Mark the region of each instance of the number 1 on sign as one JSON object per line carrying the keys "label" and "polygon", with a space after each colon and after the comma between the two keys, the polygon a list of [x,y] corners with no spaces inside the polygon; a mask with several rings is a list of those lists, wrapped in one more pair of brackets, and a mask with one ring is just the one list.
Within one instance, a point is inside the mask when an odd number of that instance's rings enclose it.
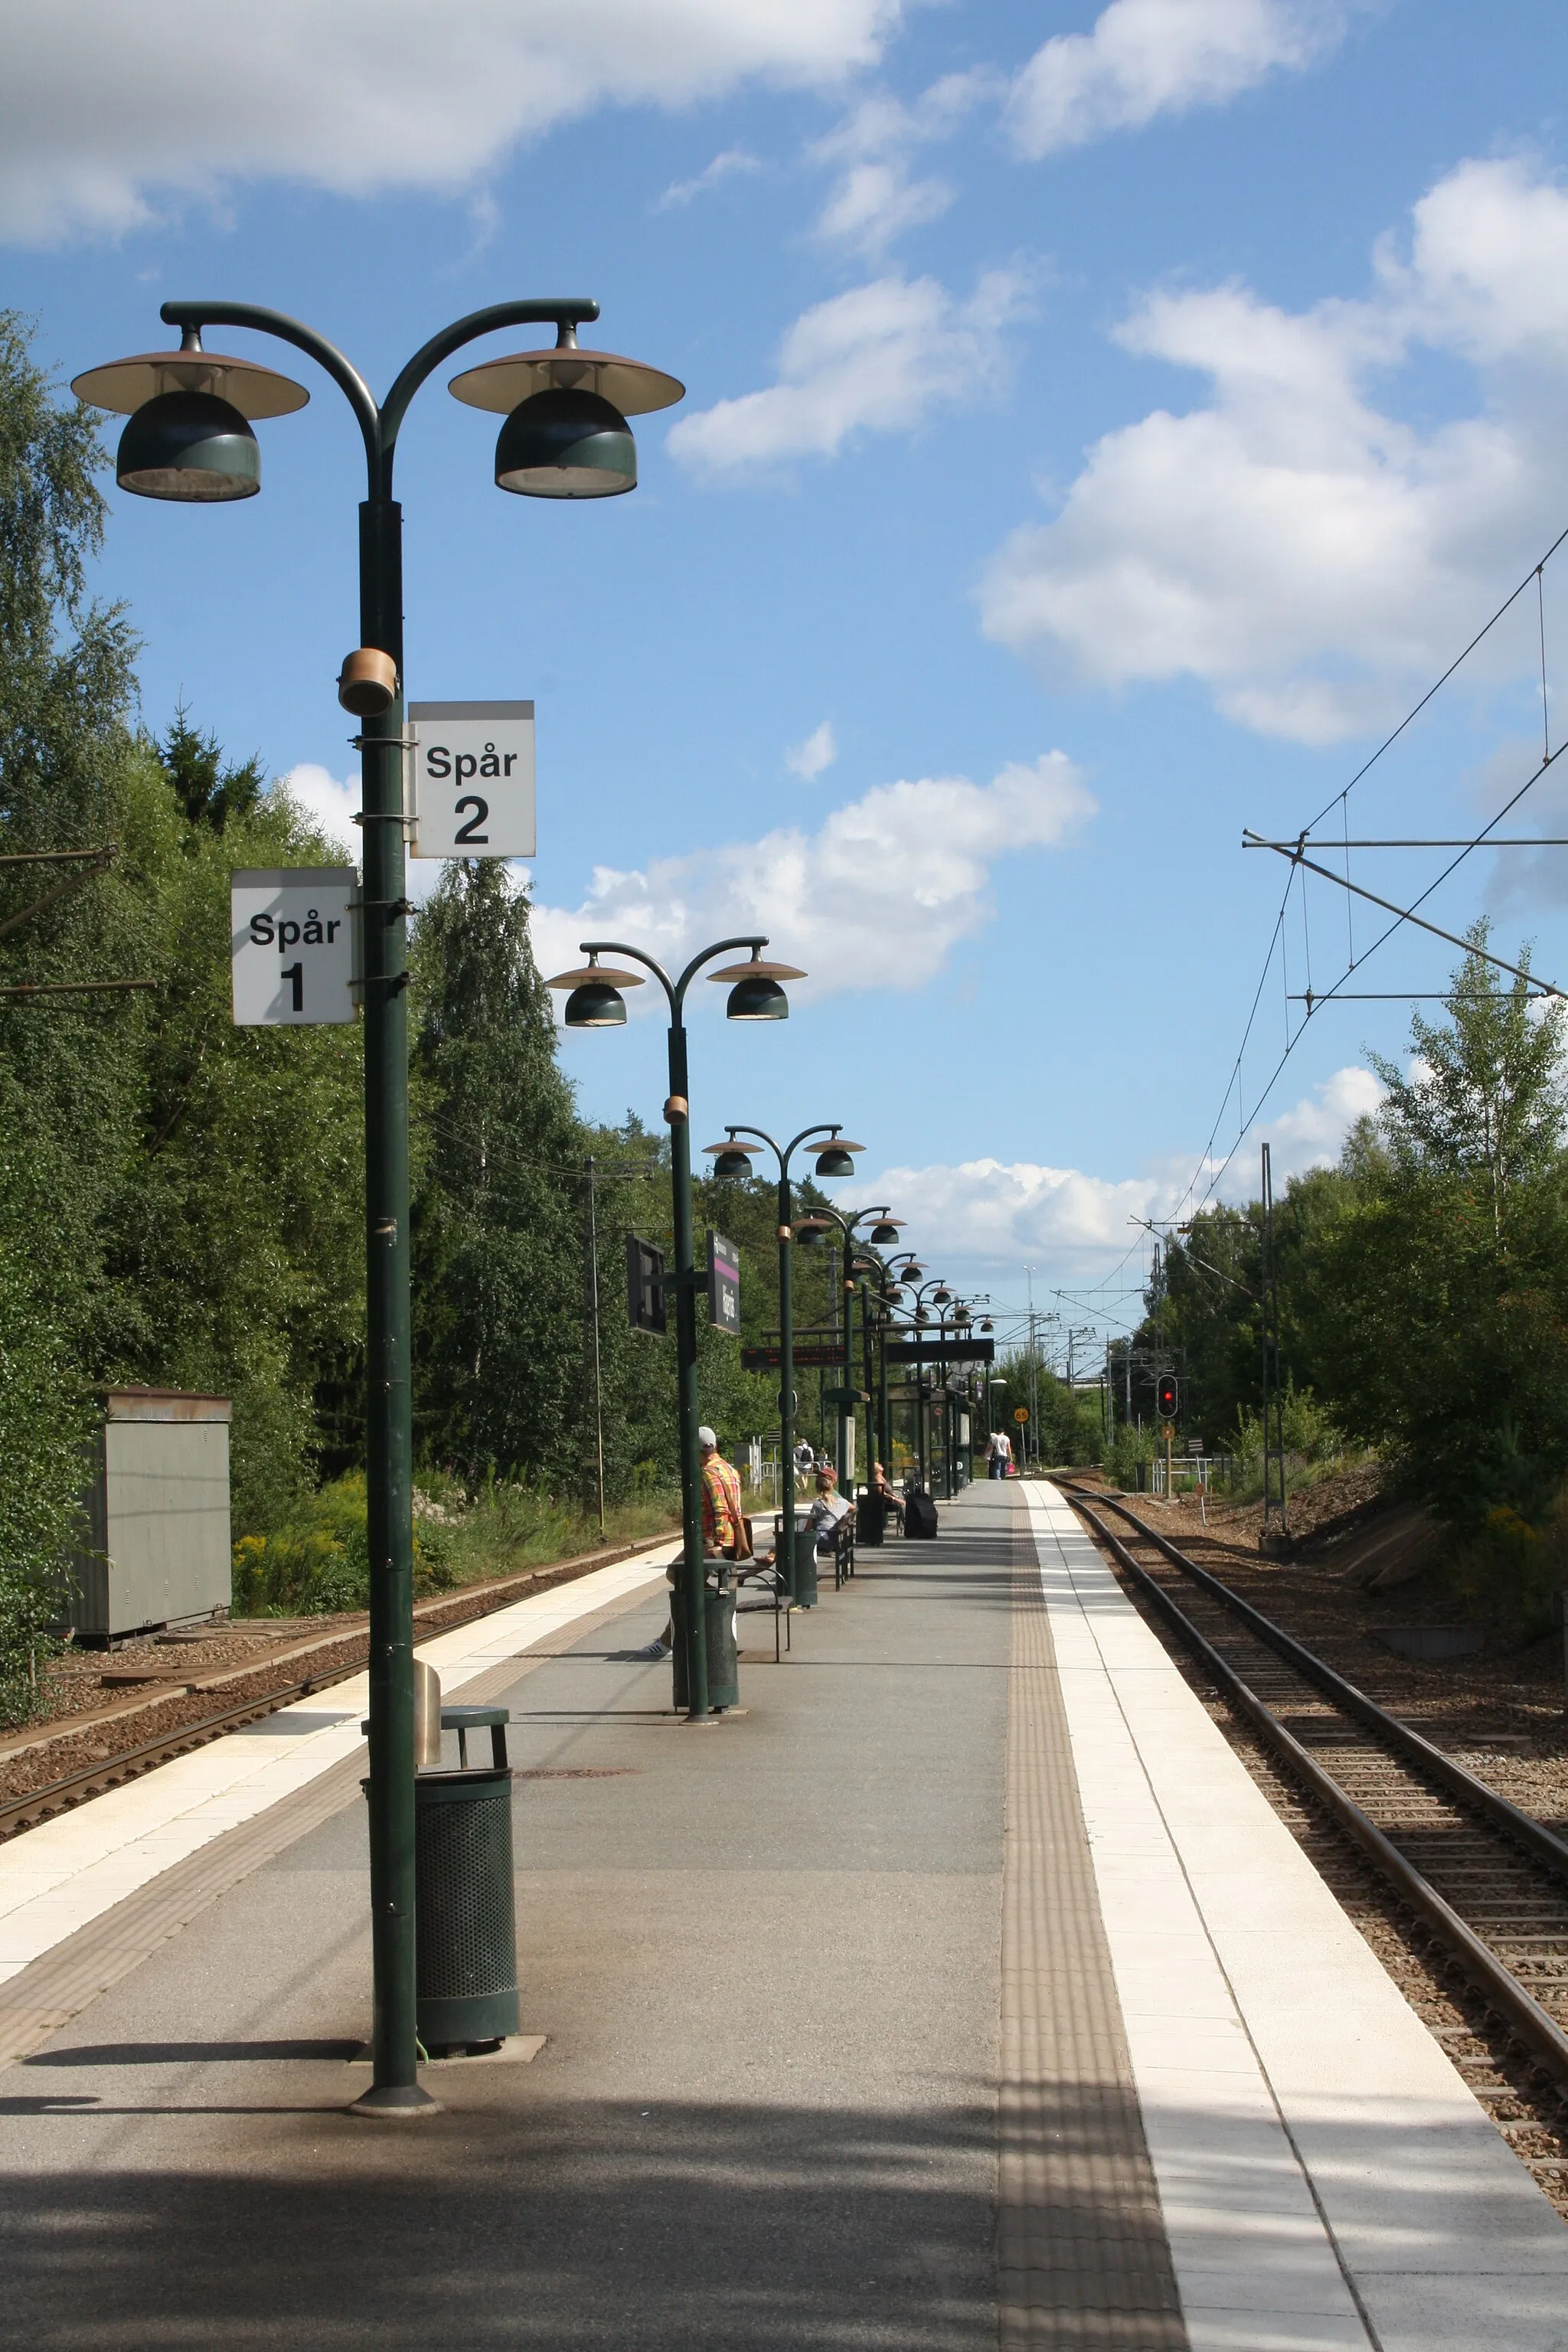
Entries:
{"label": "number 1 on sign", "polygon": [[291,995],[290,1010],[296,1013],[303,1013],[303,989],[304,969],[302,961],[297,961],[290,966],[284,968],[279,971],[279,978],[290,984]]}

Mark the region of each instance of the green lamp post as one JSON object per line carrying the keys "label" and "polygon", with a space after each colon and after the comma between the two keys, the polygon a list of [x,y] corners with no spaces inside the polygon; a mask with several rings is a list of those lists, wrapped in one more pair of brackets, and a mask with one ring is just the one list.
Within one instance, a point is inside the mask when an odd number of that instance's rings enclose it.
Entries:
{"label": "green lamp post", "polygon": [[205,350],[204,330],[226,325],[289,343],[319,364],[348,400],[363,443],[367,486],[359,511],[360,644],[342,666],[338,698],[361,721],[367,1307],[366,1425],[370,1598],[369,1809],[374,1990],[373,2082],[355,2111],[392,2120],[432,2113],[437,2105],[418,2085],[416,2003],[412,1504],[406,971],[404,782],[402,509],[393,494],[396,442],[410,400],[446,359],[480,337],[521,324],[553,324],[555,346],[481,363],[450,384],[460,402],[505,415],[494,461],[497,486],[521,494],[573,499],[620,495],[636,486],[636,451],[626,415],[673,404],[685,389],[673,378],[635,362],[577,347],[576,329],[599,316],[592,299],[502,301],[469,314],[432,337],[405,364],[380,405],[349,360],[316,331],[284,314],[246,302],[165,301],[160,317],[182,331],[181,348],[107,363],[76,377],[72,388],[84,402],[129,417],[117,453],[117,481],[133,494],[184,504],[226,504],[260,489],[259,447],[251,424],[301,409],[310,398],[303,385],[252,362]]}
{"label": "green lamp post", "polygon": [[[806,976],[797,968],[762,960],[767,938],[750,935],[721,940],[700,950],[674,981],[656,960],[625,942],[580,942],[589,964],[549,980],[549,988],[569,992],[563,1017],[568,1028],[603,1028],[624,1025],[626,1015],[623,990],[643,984],[642,971],[652,973],[665,991],[670,1016],[668,1036],[668,1094],[663,1111],[670,1130],[678,1369],[678,1409],[683,1528],[682,1570],[672,1597],[672,1647],[684,1675],[688,1717],[703,1720],[709,1714],[704,1569],[699,1457],[695,1288],[700,1278],[694,1268],[688,1062],[684,1007],[689,982],[716,957],[742,947],[751,950],[750,961],[707,973],[711,982],[729,984],[728,1019],[759,1021],[786,1018],[790,1007],[782,983]],[[600,955],[629,957],[642,972],[600,966]]]}
{"label": "green lamp post", "polygon": [[[824,1214],[799,1220],[795,1229],[798,1237],[808,1244],[819,1244],[834,1225],[844,1234],[845,1249],[842,1289],[845,1372],[837,1406],[837,1464],[843,1480],[849,1449],[847,1433],[853,1418],[854,1301],[859,1281],[855,1264],[855,1234],[860,1225],[870,1223],[873,1229],[868,1237],[874,1246],[897,1241],[899,1224],[884,1203],[847,1216],[828,1203]],[[870,1463],[876,1458],[875,1428],[871,1398],[867,1391],[867,1480],[869,1485]],[[834,1175],[853,1173],[853,1164],[846,1155],[843,1165],[818,1171]],[[846,1499],[854,1507],[853,1478]]]}
{"label": "green lamp post", "polygon": [[[819,1179],[854,1172],[852,1155],[864,1148],[842,1139],[840,1126],[820,1123],[801,1131],[783,1147],[765,1130],[743,1125],[728,1126],[725,1143],[706,1148],[714,1158],[714,1175],[724,1180],[750,1176],[752,1158],[763,1146],[773,1151],[777,1164],[777,1231],[780,1339],[781,1492],[786,1587],[792,1601],[797,1595],[794,1473],[794,1452],[795,1419],[793,1301],[793,1217],[790,1164],[794,1152],[815,1138],[825,1139],[818,1148],[816,1172]],[[742,1137],[758,1139],[754,1143],[737,1140]]]}

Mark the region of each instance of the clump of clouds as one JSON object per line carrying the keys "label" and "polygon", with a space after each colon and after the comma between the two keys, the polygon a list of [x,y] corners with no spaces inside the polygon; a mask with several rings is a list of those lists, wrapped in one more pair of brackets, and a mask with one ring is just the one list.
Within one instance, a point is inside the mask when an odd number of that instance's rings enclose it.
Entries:
{"label": "clump of clouds", "polygon": [[737,175],[749,175],[762,169],[760,160],[745,150],[737,148],[724,151],[716,155],[701,173],[689,179],[673,184],[663,192],[656,209],[662,211],[682,208],[698,197]]}
{"label": "clump of clouds", "polygon": [[990,876],[1002,857],[1061,845],[1091,816],[1095,804],[1075,765],[1058,751],[1027,762],[1011,762],[985,785],[961,776],[898,781],[879,786],[827,815],[814,832],[782,826],[761,838],[661,858],[637,871],[596,868],[587,898],[574,910],[536,904],[532,919],[536,952],[543,971],[574,963],[581,940],[596,935],[633,937],[677,968],[707,939],[752,929],[767,933],[779,955],[805,968],[813,994],[879,988],[914,990],[939,973],[954,945],[982,930],[991,919]]}
{"label": "clump of clouds", "polygon": [[293,767],[272,788],[283,792],[308,821],[334,846],[357,864],[360,856],[360,829],[354,822],[362,804],[362,784],[358,776],[339,781],[322,765],[305,761]]}
{"label": "clump of clouds", "polygon": [[816,224],[818,236],[875,260],[902,232],[940,217],[952,204],[954,190],[942,179],[913,177],[912,158],[920,148],[951,137],[975,105],[1001,90],[1000,78],[984,69],[945,77],[908,105],[883,92],[861,100],[837,129],[812,147],[812,160],[835,165],[840,173]]}
{"label": "clump of clouds", "polygon": [[[942,1273],[996,1276],[1032,1263],[1075,1274],[1121,1257],[1136,1239],[1137,1223],[1189,1213],[1191,1162],[1170,1159],[1134,1177],[1114,1178],[1045,1163],[983,1158],[963,1162],[891,1167],[867,1179],[870,1196],[888,1200],[905,1223],[904,1240],[919,1251],[930,1236],[940,1236]],[[1352,1065],[1332,1074],[1286,1111],[1259,1123],[1247,1148],[1231,1161],[1216,1190],[1220,1200],[1240,1205],[1258,1196],[1258,1142],[1268,1139],[1276,1183],[1337,1160],[1351,1126],[1379,1105],[1384,1090],[1371,1070]]]}
{"label": "clump of clouds", "polygon": [[956,299],[934,278],[889,275],[826,300],[804,313],[786,332],[775,383],[684,416],[668,433],[668,446],[679,461],[714,478],[750,477],[804,457],[832,458],[853,438],[868,432],[913,431],[942,406],[969,405],[996,388],[1005,374],[1005,330],[1028,311],[1027,279],[1020,269],[986,272],[966,301]]}
{"label": "clump of clouds", "polygon": [[1300,70],[1328,56],[1342,38],[1348,10],[1315,0],[1112,0],[1089,33],[1055,36],[1038,49],[1014,79],[1005,109],[1005,125],[1019,153],[1035,160],[1119,131],[1142,128],[1159,116],[1226,103],[1280,70]]}
{"label": "clump of clouds", "polygon": [[355,197],[403,187],[457,193],[480,183],[515,144],[603,105],[683,107],[751,84],[828,89],[876,63],[901,19],[900,0],[268,0],[263,26],[253,12],[213,8],[198,0],[72,0],[68,6],[0,0],[0,237],[43,246],[74,234],[122,236],[183,198],[214,202],[238,182],[277,177]]}
{"label": "clump of clouds", "polygon": [[[986,566],[980,595],[984,633],[1047,669],[1100,685],[1195,677],[1227,717],[1261,732],[1319,744],[1383,724],[1450,661],[1498,593],[1515,583],[1568,504],[1568,457],[1558,423],[1568,378],[1568,192],[1518,159],[1463,163],[1415,206],[1406,252],[1386,240],[1373,257],[1373,290],[1363,300],[1327,299],[1296,314],[1265,303],[1242,285],[1151,295],[1117,331],[1126,351],[1207,376],[1211,398],[1182,415],[1163,408],[1096,441],[1052,520],[1016,530]],[[1425,348],[1458,356],[1480,371],[1482,399],[1475,413],[1425,429],[1404,424],[1373,398],[1374,381]]]}
{"label": "clump of clouds", "polygon": [[830,720],[825,720],[805,740],[785,753],[785,767],[807,782],[815,782],[837,759],[837,748],[834,728]]}

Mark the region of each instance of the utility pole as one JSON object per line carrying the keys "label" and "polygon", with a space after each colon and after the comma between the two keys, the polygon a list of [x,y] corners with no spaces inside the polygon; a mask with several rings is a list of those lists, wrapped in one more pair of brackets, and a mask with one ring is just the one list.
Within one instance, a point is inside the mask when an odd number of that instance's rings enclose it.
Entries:
{"label": "utility pole", "polygon": [[1264,1513],[1262,1537],[1266,1541],[1277,1515],[1279,1532],[1288,1533],[1287,1505],[1279,1356],[1279,1320],[1274,1241],[1270,1146],[1266,1140],[1261,1147],[1261,1209],[1262,1304]]}

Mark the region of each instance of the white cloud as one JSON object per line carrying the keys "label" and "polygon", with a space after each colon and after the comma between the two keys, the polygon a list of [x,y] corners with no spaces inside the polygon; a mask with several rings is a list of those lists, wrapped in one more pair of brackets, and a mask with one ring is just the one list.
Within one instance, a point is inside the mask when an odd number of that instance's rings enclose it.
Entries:
{"label": "white cloud", "polygon": [[[1331,1075],[1289,1109],[1258,1122],[1255,1139],[1269,1141],[1272,1176],[1277,1188],[1289,1178],[1337,1161],[1349,1130],[1358,1119],[1377,1110],[1385,1090],[1372,1071],[1361,1066],[1348,1066]],[[1250,1183],[1242,1184],[1243,1198],[1256,1197],[1258,1182],[1256,1151],[1250,1160]]]}
{"label": "white cloud", "polygon": [[[1033,1262],[1044,1272],[1066,1259],[1071,1271],[1120,1259],[1137,1240],[1136,1221],[1166,1219],[1188,1213],[1187,1184],[1192,1164],[1170,1154],[1150,1172],[1118,1180],[1043,1163],[979,1159],[963,1163],[893,1167],[868,1179],[863,1189],[906,1221],[903,1242],[926,1255],[932,1272],[996,1276]],[[1288,1177],[1336,1160],[1351,1125],[1379,1104],[1384,1091],[1370,1070],[1353,1066],[1340,1070],[1273,1120],[1262,1121],[1217,1188],[1221,1200],[1240,1204],[1256,1198],[1258,1190],[1258,1141],[1269,1139],[1275,1183],[1281,1189]]]}
{"label": "white cloud", "polygon": [[886,1199],[906,1224],[905,1242],[920,1250],[925,1236],[940,1236],[941,1263],[931,1261],[939,1273],[960,1262],[989,1271],[1016,1270],[1032,1257],[1122,1253],[1134,1237],[1129,1220],[1155,1213],[1167,1188],[1153,1177],[1113,1181],[1041,1163],[981,1159],[959,1164],[891,1168],[868,1181],[874,1198]]}
{"label": "white cloud", "polygon": [[779,86],[826,87],[875,62],[900,19],[900,0],[268,0],[262,14],[194,0],[0,0],[0,236],[43,245],[74,233],[119,235],[145,222],[173,197],[214,198],[233,183],[277,176],[355,196],[403,186],[454,191],[473,185],[518,142],[603,104],[681,106],[758,79]]}
{"label": "white cloud", "polygon": [[803,742],[785,753],[785,766],[807,782],[815,782],[837,759],[837,749],[834,729],[830,720],[825,720]]}
{"label": "white cloud", "polygon": [[1020,152],[1036,159],[1120,130],[1142,127],[1160,115],[1225,103],[1281,68],[1300,70],[1332,50],[1342,36],[1345,11],[1319,0],[1112,0],[1089,33],[1054,37],[1038,49],[1015,79],[1006,110],[1006,124]]}
{"label": "white cloud", "polygon": [[784,337],[778,383],[685,416],[668,434],[668,446],[678,458],[715,477],[750,473],[803,457],[834,457],[851,436],[866,431],[911,431],[945,404],[971,405],[996,385],[1005,372],[1004,329],[1025,312],[1026,286],[1019,270],[985,273],[968,301],[959,302],[933,279],[888,276],[826,301],[803,314]]}
{"label": "white cloud", "polygon": [[996,89],[996,77],[982,69],[943,78],[909,106],[883,92],[860,101],[838,128],[813,146],[812,159],[841,166],[841,173],[817,220],[817,233],[874,259],[903,231],[942,216],[953,201],[953,191],[944,181],[911,177],[911,157],[918,147],[950,137],[972,108]]}
{"label": "white cloud", "polygon": [[297,765],[279,779],[276,788],[284,792],[308,820],[334,845],[357,864],[360,856],[360,829],[353,821],[362,805],[362,785],[358,776],[340,781],[321,764],[307,762]]}
{"label": "white cloud", "polygon": [[[1212,400],[1181,415],[1163,408],[1095,443],[1053,520],[1016,530],[990,562],[981,588],[984,633],[1056,671],[1106,684],[1193,676],[1207,685],[1226,716],[1264,732],[1320,743],[1382,723],[1448,664],[1500,590],[1511,586],[1561,522],[1568,498],[1568,457],[1558,425],[1568,371],[1568,194],[1515,160],[1463,163],[1415,206],[1407,259],[1380,247],[1371,296],[1287,313],[1238,287],[1151,296],[1118,331],[1129,352],[1209,376]],[[1426,350],[1457,355],[1482,372],[1477,411],[1422,430],[1374,404],[1368,381]]]}
{"label": "white cloud", "polygon": [[729,149],[716,155],[701,173],[688,180],[673,184],[664,191],[657,208],[661,211],[683,207],[695,198],[737,174],[750,174],[762,169],[759,160],[743,149]]}
{"label": "white cloud", "polygon": [[931,979],[957,942],[980,931],[990,919],[989,873],[1002,857],[1059,845],[1093,813],[1094,803],[1071,761],[1059,751],[1006,766],[985,786],[959,776],[881,784],[828,816],[813,835],[783,827],[759,839],[659,859],[639,872],[597,868],[585,902],[574,911],[536,904],[532,919],[536,954],[545,973],[577,962],[579,941],[591,937],[626,937],[677,968],[705,940],[753,929],[768,934],[776,956],[805,969],[812,995],[869,988],[913,989]]}

